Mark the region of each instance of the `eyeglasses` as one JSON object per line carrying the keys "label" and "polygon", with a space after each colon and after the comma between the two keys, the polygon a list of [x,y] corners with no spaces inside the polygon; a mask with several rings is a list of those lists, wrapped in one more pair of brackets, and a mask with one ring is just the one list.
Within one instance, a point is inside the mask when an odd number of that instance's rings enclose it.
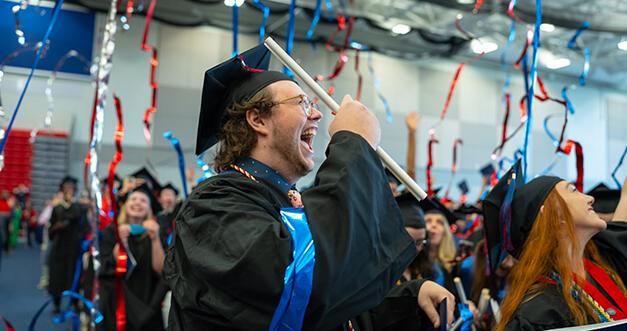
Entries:
{"label": "eyeglasses", "polygon": [[293,104],[289,102],[293,100],[298,100],[298,104],[304,112],[307,117],[311,117],[314,108],[316,108],[317,110],[316,104],[312,101],[311,101],[307,95],[302,94],[292,97],[276,102],[271,103],[271,106],[274,106],[282,104]]}

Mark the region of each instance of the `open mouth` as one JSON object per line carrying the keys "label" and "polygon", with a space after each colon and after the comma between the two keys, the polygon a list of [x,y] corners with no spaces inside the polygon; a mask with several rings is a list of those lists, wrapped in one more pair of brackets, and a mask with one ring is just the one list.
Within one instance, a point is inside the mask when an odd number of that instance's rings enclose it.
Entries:
{"label": "open mouth", "polygon": [[300,137],[301,140],[304,144],[308,150],[308,151],[312,153],[314,152],[313,147],[313,141],[315,136],[317,132],[317,128],[315,127],[312,127],[305,129],[303,133]]}

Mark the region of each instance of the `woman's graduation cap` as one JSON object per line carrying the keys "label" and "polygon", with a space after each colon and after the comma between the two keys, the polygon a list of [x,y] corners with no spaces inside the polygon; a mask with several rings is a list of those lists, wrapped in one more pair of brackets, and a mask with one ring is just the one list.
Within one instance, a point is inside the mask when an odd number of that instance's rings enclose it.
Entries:
{"label": "woman's graduation cap", "polygon": [[241,102],[251,98],[261,90],[274,82],[293,79],[281,72],[268,70],[271,54],[265,45],[261,44],[210,69],[205,72],[195,151],[197,156],[217,143],[220,130],[228,118],[226,111],[234,102]]}
{"label": "woman's graduation cap", "polygon": [[156,192],[160,191],[162,187],[161,186],[159,182],[146,167],[142,167],[142,168],[138,170],[131,174],[132,177],[144,179],[149,188],[155,192]]}
{"label": "woman's graduation cap", "polygon": [[403,193],[395,198],[396,201],[401,211],[401,213],[404,222],[404,226],[417,229],[422,229],[426,227],[424,219],[424,213],[420,207],[418,202],[414,196],[410,193]]}
{"label": "woman's graduation cap", "polygon": [[436,198],[425,198],[419,202],[419,206],[423,211],[425,215],[431,213],[437,213],[442,215],[446,218],[449,225],[454,223],[456,219],[455,215],[445,206]]}
{"label": "woman's graduation cap", "polygon": [[513,166],[499,181],[489,193],[483,203],[484,223],[488,253],[488,260],[491,273],[495,270],[508,253],[516,258],[520,258],[524,244],[539,212],[547,196],[558,182],[562,181],[560,177],[548,176],[539,176],[525,185],[523,181],[521,161],[517,161]]}

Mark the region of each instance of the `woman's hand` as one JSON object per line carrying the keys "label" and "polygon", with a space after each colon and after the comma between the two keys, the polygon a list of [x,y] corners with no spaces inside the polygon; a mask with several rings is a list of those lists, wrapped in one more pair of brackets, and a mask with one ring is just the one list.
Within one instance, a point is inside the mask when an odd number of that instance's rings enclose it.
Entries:
{"label": "woman's hand", "polygon": [[157,222],[153,219],[148,219],[142,223],[142,225],[146,230],[151,240],[155,240],[159,239],[159,228],[160,228]]}

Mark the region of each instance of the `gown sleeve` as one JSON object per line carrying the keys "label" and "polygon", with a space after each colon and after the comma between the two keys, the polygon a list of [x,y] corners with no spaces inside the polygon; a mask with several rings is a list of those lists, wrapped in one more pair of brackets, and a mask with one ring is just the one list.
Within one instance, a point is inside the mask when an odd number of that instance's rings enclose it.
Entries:
{"label": "gown sleeve", "polygon": [[314,187],[303,193],[302,197],[315,245],[315,263],[313,289],[304,325],[324,330],[332,329],[348,319],[377,306],[384,298],[416,254],[415,246],[404,228],[399,208],[392,196],[382,164],[374,149],[360,136],[347,131],[340,131],[333,136],[326,152],[327,156],[316,176]]}
{"label": "gown sleeve", "polygon": [[627,222],[623,221],[613,221],[608,222],[607,229],[593,237],[593,241],[597,246],[601,255],[605,260],[618,274],[621,278],[624,284],[627,284]]}
{"label": "gown sleeve", "polygon": [[421,286],[426,280],[411,280],[394,287],[380,304],[369,311],[370,319],[372,322],[373,330],[383,331],[402,330],[422,330],[421,324],[426,317],[422,312],[418,305],[418,294]]}
{"label": "gown sleeve", "polygon": [[256,330],[267,329],[282,292],[285,268],[291,261],[291,240],[289,234],[280,222],[279,214],[263,195],[263,185],[246,178],[227,177],[227,179],[210,179],[193,191],[177,217],[175,236],[166,256],[165,279],[173,293],[172,308],[169,322],[177,325],[176,330],[205,330],[208,324],[217,327],[219,323],[224,328],[235,326],[241,329]]}

